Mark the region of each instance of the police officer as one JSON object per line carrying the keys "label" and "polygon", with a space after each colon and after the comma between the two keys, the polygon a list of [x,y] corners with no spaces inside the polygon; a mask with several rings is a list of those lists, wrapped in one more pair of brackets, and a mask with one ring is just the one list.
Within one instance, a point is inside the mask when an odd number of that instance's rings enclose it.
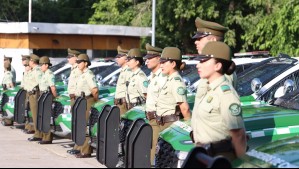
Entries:
{"label": "police officer", "polygon": [[[156,105],[156,111],[155,119],[150,120],[150,123],[153,129],[153,147],[157,145],[157,140],[159,133],[167,128],[176,121],[179,120],[180,116],[182,115],[186,121],[190,120],[190,110],[189,105],[187,102],[187,93],[186,86],[180,75],[178,71],[183,70],[185,65],[182,61],[182,57],[180,49],[173,47],[167,47],[162,51],[161,61],[160,59],[161,65],[162,73],[167,76],[167,82],[163,85],[161,89],[158,97],[158,101]],[[156,151],[152,151],[153,154]],[[153,158],[154,154],[151,155]]]}
{"label": "police officer", "polygon": [[[146,75],[141,69],[142,64],[143,65],[144,61],[140,49],[134,48],[135,49],[131,49],[128,53],[127,59],[127,63],[128,67],[131,71],[129,78],[127,79],[126,86],[126,90],[125,94],[126,98],[126,110],[129,110],[136,106],[143,105],[146,101],[146,96],[148,84],[148,80]],[[122,136],[120,134],[120,141],[118,153],[119,161],[116,167],[120,168],[124,167],[124,153],[123,148],[124,148],[123,144],[125,140],[122,140]],[[120,131],[122,127],[120,125]]]}
{"label": "police officer", "polygon": [[11,64],[9,62],[5,62],[4,65],[4,74],[2,84],[4,90],[6,90],[10,88],[13,88],[14,87],[13,80],[13,75],[11,71]]}
{"label": "police officer", "polygon": [[[208,42],[217,41],[224,41],[224,36],[225,34],[228,30],[229,29],[217,23],[213,22],[205,21],[199,18],[198,17],[195,21],[195,24],[197,28],[197,32],[196,35],[193,36],[193,39],[195,39],[195,43],[197,50],[199,54],[202,54],[202,50]],[[236,89],[237,85],[237,76],[234,72],[231,76],[227,76],[226,74],[227,79],[231,81],[231,82]]]}
{"label": "police officer", "polygon": [[[49,69],[52,65],[49,58],[47,56],[43,56],[45,57],[40,58],[39,64],[43,73],[42,77],[39,83],[39,87],[41,92],[40,94],[48,92],[48,91],[50,87],[50,91],[55,99],[57,96],[55,84],[55,77],[52,71]],[[42,133],[42,141],[39,142],[39,144],[52,144],[53,138],[52,132],[50,131],[47,133]]]}
{"label": "police officer", "polygon": [[[5,62],[4,65],[4,70],[5,68],[4,73],[3,80],[2,82],[3,90],[6,90],[10,88],[14,87],[13,80],[12,82],[13,76],[11,72],[11,66],[9,62]],[[5,117],[3,117],[1,123],[5,126],[9,126],[13,125],[13,121],[12,120]]]}
{"label": "police officer", "polygon": [[201,78],[207,79],[207,82],[200,85],[197,93],[191,122],[193,130],[193,134],[194,140],[197,146],[205,147],[211,156],[223,155],[230,160],[232,160],[245,154],[246,148],[246,140],[244,123],[242,117],[242,109],[241,109],[239,96],[231,84],[224,75],[225,74],[229,75],[233,73],[236,65],[231,60],[231,50],[224,42],[209,42],[204,48],[202,54],[206,56],[203,58],[197,58],[200,62],[197,66],[199,74]]}
{"label": "police officer", "polygon": [[116,56],[116,60],[117,64],[121,67],[121,71],[117,82],[115,94],[115,99],[114,103],[119,107],[120,111],[120,115],[122,115],[127,112],[126,104],[126,93],[125,95],[126,89],[126,82],[128,81],[131,72],[127,64],[127,55],[129,51],[125,49],[122,49],[119,45],[117,49],[118,51],[118,55]]}
{"label": "police officer", "polygon": [[[70,98],[71,102],[71,106],[73,106],[75,101],[76,84],[79,77],[82,73],[78,68],[78,64],[76,62],[78,57],[81,53],[78,51],[70,49],[68,49],[68,56],[67,56],[69,64],[71,65],[71,72],[68,81],[68,91]],[[76,154],[80,153],[80,146],[75,145],[73,149],[66,151],[70,154]]]}
{"label": "police officer", "polygon": [[[13,79],[12,80],[14,85],[16,85],[16,71],[15,70],[11,65],[11,72],[13,76]],[[4,56],[4,63],[10,63],[10,66],[12,63],[12,57],[10,57]]]}
{"label": "police officer", "polygon": [[[163,49],[151,46],[150,44],[146,44],[147,55],[145,56],[146,62],[147,67],[151,70],[151,74],[149,78],[149,84],[147,92],[146,109],[146,116],[152,126],[152,127],[155,131],[160,129],[154,129],[155,128],[159,128],[156,123],[155,119],[156,111],[157,113],[156,105],[158,101],[159,92],[167,81],[167,77],[163,74],[161,69],[160,66],[160,60]],[[155,157],[156,146],[157,142],[152,144],[151,155],[151,160],[152,164],[153,164]],[[152,136],[155,138],[152,140],[158,140],[158,133],[154,133],[156,134]]]}
{"label": "police officer", "polygon": [[38,130],[37,129],[37,113],[38,99],[40,95],[39,85],[39,81],[42,77],[42,73],[43,74],[39,66],[39,56],[35,55],[36,54],[31,54],[30,57],[29,65],[32,69],[32,70],[28,76],[28,89],[29,99],[30,109],[32,113],[33,124],[34,126],[35,132],[33,137],[29,138],[28,137],[28,141],[41,141],[42,139],[42,133]]}
{"label": "police officer", "polygon": [[144,61],[140,49],[135,48],[130,50],[127,57],[128,63],[127,63],[132,72],[127,85],[126,97],[127,107],[128,110],[136,106],[144,104],[146,100],[147,89],[148,85],[148,80],[146,75],[141,69],[142,64],[143,66]]}
{"label": "police officer", "polygon": [[[92,64],[90,63],[88,55],[84,54],[80,54],[77,60],[78,68],[81,72],[82,74],[80,75],[76,84],[76,88],[75,95],[76,97],[80,97],[82,95],[82,91],[85,95],[85,97],[87,101],[86,120],[88,123],[89,117],[89,113],[92,105],[98,100],[98,96],[99,92],[95,78],[95,76],[92,71],[87,68]],[[86,137],[86,139],[81,149],[81,153],[77,154],[76,153],[76,158],[86,158],[91,157],[92,150],[91,147],[88,142],[89,142],[89,137]]]}
{"label": "police officer", "polygon": [[[30,57],[29,55],[22,55],[22,63],[25,68],[25,70],[23,74],[23,77],[21,83],[21,88],[26,91],[26,93],[25,106],[28,111],[29,108],[29,96],[28,92],[27,92],[30,87],[31,86],[28,86],[30,71],[31,73],[32,69],[29,65]],[[30,120],[28,119],[26,119],[25,128],[23,131],[24,133],[29,134],[34,134],[34,129],[33,125],[30,124]]]}

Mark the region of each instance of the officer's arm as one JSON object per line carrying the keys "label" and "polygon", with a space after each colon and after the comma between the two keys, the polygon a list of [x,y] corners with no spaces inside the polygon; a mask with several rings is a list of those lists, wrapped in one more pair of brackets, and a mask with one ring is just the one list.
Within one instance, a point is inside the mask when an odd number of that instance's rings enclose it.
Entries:
{"label": "officer's arm", "polygon": [[51,88],[51,91],[55,99],[57,96],[57,94],[56,87],[54,86],[49,87]]}
{"label": "officer's arm", "polygon": [[97,87],[96,87],[92,89],[91,92],[95,101],[99,100],[98,99],[99,91]]}
{"label": "officer's arm", "polygon": [[245,130],[243,127],[242,129],[238,129],[230,130],[230,134],[232,138],[232,142],[235,149],[236,154],[239,158],[243,156],[244,154],[245,156],[247,146]]}
{"label": "officer's arm", "polygon": [[181,102],[183,103],[178,103],[179,106],[182,114],[183,114],[185,122],[186,121],[190,120],[190,113],[191,115],[189,105],[187,102]]}

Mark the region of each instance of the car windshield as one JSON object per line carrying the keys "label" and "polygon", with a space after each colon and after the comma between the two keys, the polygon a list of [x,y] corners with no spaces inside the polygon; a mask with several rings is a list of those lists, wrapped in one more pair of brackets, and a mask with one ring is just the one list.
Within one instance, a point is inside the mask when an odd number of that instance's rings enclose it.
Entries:
{"label": "car windshield", "polygon": [[55,65],[50,68],[51,71],[54,72],[61,68],[62,67],[67,64],[67,61],[65,60]]}
{"label": "car windshield", "polygon": [[104,78],[115,71],[120,68],[117,64],[113,64],[111,65],[103,66],[91,68],[91,70],[97,77],[98,75],[101,76],[103,78]]}
{"label": "car windshield", "polygon": [[62,71],[55,75],[55,82],[62,82],[63,81],[63,77],[62,76],[66,77],[67,79],[69,77],[71,72],[71,68],[67,68],[69,69],[64,69],[66,70]]}
{"label": "car windshield", "polygon": [[291,93],[287,94],[284,96],[280,98],[275,101],[274,105],[285,108],[290,109],[299,110],[299,89]]}
{"label": "car windshield", "polygon": [[196,64],[189,64],[187,65],[186,65],[185,69],[181,71],[180,70],[180,74],[183,78],[187,86],[189,86],[193,84],[199,80],[200,79],[197,68],[196,69]]}
{"label": "car windshield", "polygon": [[259,78],[263,85],[267,84],[269,82],[276,77],[287,70],[294,66],[294,65],[297,61],[294,59],[284,57],[280,57],[278,58],[272,58],[255,65],[246,71],[242,73],[238,76],[238,82],[237,91],[240,96],[248,96],[252,94],[253,94],[253,92],[251,88],[251,81],[256,78]]}

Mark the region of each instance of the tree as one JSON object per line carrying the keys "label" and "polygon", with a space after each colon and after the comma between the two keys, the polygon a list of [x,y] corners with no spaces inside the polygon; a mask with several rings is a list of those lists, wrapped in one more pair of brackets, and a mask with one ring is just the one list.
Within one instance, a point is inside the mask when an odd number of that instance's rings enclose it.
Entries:
{"label": "tree", "polygon": [[[91,17],[94,12],[91,7],[98,0],[32,0],[32,21],[35,22],[63,23],[87,23],[89,18]],[[28,22],[28,0],[0,0],[1,7],[0,18],[2,22],[6,21],[11,22]]]}

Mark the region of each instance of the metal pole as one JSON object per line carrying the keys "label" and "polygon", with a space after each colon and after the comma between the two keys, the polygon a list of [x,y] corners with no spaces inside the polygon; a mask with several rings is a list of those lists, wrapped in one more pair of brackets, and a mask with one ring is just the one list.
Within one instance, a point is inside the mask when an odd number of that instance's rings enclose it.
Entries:
{"label": "metal pole", "polygon": [[32,0],[29,0],[29,13],[28,18],[29,16],[28,21],[30,24],[32,21]]}
{"label": "metal pole", "polygon": [[155,28],[156,26],[156,0],[152,0],[152,46],[155,46],[155,40],[156,32]]}

